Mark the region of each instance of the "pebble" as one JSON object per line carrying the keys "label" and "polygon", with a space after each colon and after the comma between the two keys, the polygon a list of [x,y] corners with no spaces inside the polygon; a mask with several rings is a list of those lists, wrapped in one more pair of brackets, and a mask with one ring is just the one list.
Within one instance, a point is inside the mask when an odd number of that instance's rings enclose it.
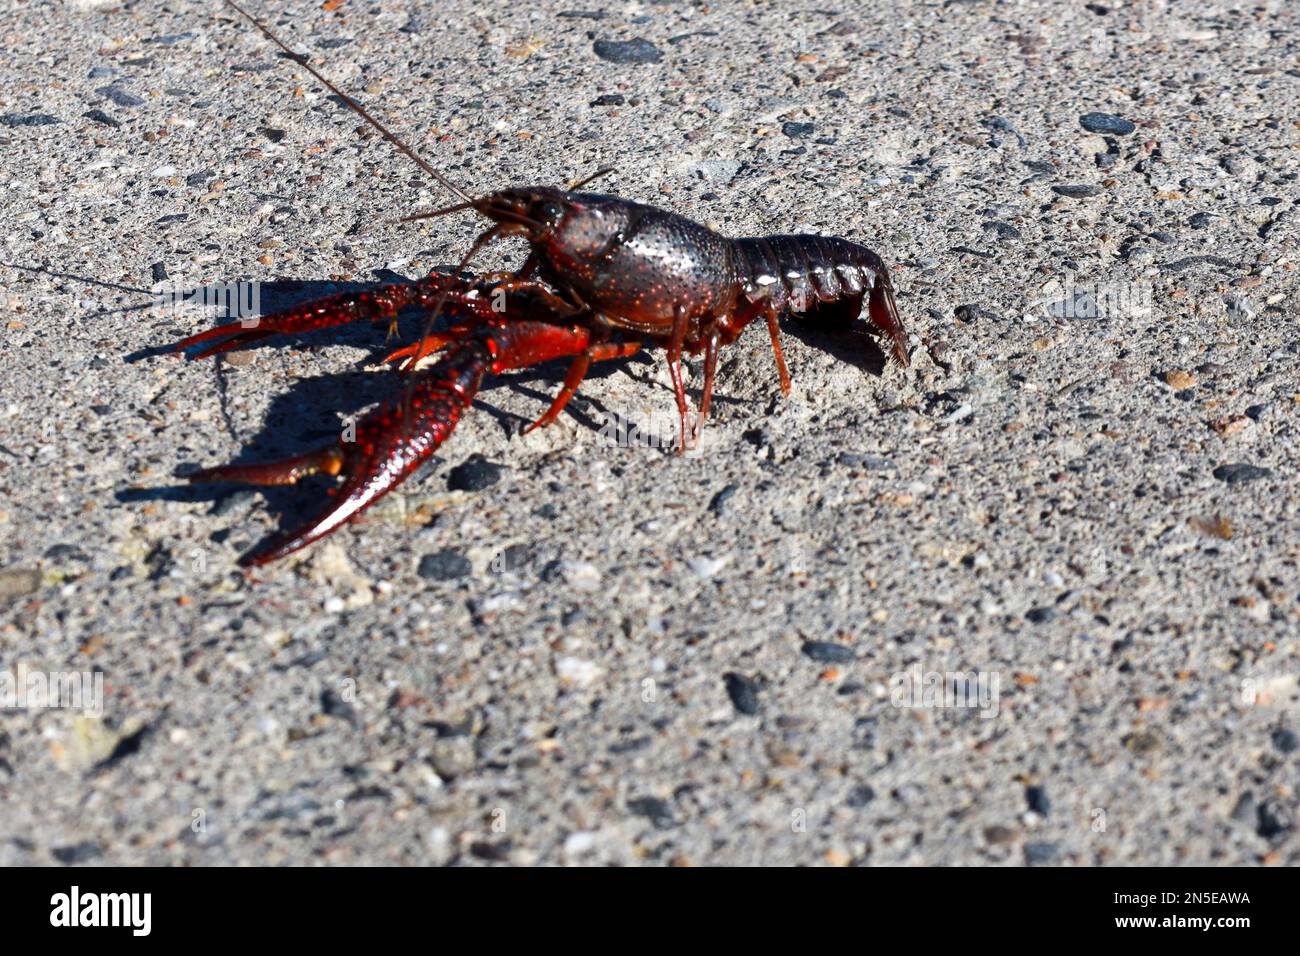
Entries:
{"label": "pebble", "polygon": [[1127,135],[1133,133],[1136,128],[1135,123],[1114,114],[1099,112],[1090,112],[1079,117],[1080,124],[1089,132],[1106,134]]}
{"label": "pebble", "polygon": [[759,687],[753,680],[738,673],[730,672],[724,675],[724,682],[727,693],[735,709],[740,713],[746,715],[756,715],[759,710]]}
{"label": "pebble", "polygon": [[710,502],[709,509],[716,514],[720,516],[725,515],[728,511],[730,506],[730,502],[738,489],[738,485],[734,484],[729,484],[716,494]]}
{"label": "pebble", "polygon": [[64,561],[89,562],[90,558],[82,549],[74,545],[64,543],[60,543],[47,548],[42,556],[45,560]]}
{"label": "pebble", "polygon": [[1257,809],[1257,819],[1256,832],[1262,837],[1267,839],[1287,833],[1294,827],[1294,818],[1290,809],[1276,799],[1269,799],[1259,805]]}
{"label": "pebble", "polygon": [[88,841],[77,844],[52,848],[51,852],[55,859],[61,863],[70,865],[71,864],[87,862],[103,856],[103,851],[97,844]]}
{"label": "pebble", "polygon": [[1203,212],[1199,212],[1189,217],[1188,222],[1189,226],[1194,229],[1202,229],[1207,227],[1211,224],[1212,218],[1210,214]]}
{"label": "pebble", "polygon": [[1212,473],[1213,477],[1230,485],[1248,482],[1264,478],[1271,477],[1272,473],[1270,469],[1246,463],[1230,463],[1215,468]]}
{"label": "pebble", "polygon": [[144,104],[144,99],[124,89],[114,83],[113,85],[97,88],[95,91],[120,107],[129,108],[137,107]]}
{"label": "pebble", "polygon": [[586,856],[596,848],[597,843],[596,834],[591,831],[576,831],[566,837],[563,846],[563,853],[567,858],[574,859]]}
{"label": "pebble", "polygon": [[1101,187],[1090,184],[1059,184],[1051,187],[1056,194],[1069,198],[1085,198],[1095,196],[1101,193]]}
{"label": "pebble", "polygon": [[846,800],[847,805],[851,807],[858,808],[865,806],[875,799],[875,792],[869,785],[861,785],[853,788],[850,792]]}
{"label": "pebble", "polygon": [[627,804],[628,809],[631,813],[651,820],[657,829],[667,829],[677,825],[671,805],[664,800],[654,797],[640,797],[629,800]]}
{"label": "pebble", "polygon": [[993,232],[999,240],[1020,240],[1022,236],[1021,232],[1015,227],[1008,223],[996,220],[983,223],[983,230]]}
{"label": "pebble", "polygon": [[41,582],[41,573],[34,569],[20,569],[16,568],[0,571],[0,601],[8,601],[34,592],[39,589]]}
{"label": "pebble", "polygon": [[663,54],[654,44],[642,38],[637,37],[627,41],[595,40],[592,48],[598,57],[609,62],[624,64],[638,64],[657,63],[662,60]]}
{"label": "pebble", "polygon": [[322,692],[320,700],[322,713],[327,716],[335,717],[355,725],[357,717],[356,712],[352,705],[346,701],[331,689],[327,689]]}
{"label": "pebble", "polygon": [[790,121],[782,124],[782,131],[785,136],[794,139],[801,139],[812,135],[815,130],[815,124],[811,123]]}
{"label": "pebble", "polygon": [[553,564],[546,576],[551,579],[559,578],[571,587],[581,591],[593,591],[599,588],[601,578],[600,573],[596,566],[590,562],[563,560]]}
{"label": "pebble", "polygon": [[1045,789],[1040,786],[1028,786],[1025,791],[1026,804],[1031,811],[1045,817],[1050,815],[1051,804]]}
{"label": "pebble", "polygon": [[439,777],[450,780],[463,775],[473,770],[477,762],[474,739],[468,734],[458,733],[450,736],[440,737],[434,741],[430,749],[430,761]]}
{"label": "pebble", "polygon": [[1253,792],[1247,790],[1239,798],[1230,814],[1232,820],[1241,823],[1249,823],[1256,817],[1257,805]]}
{"label": "pebble", "polygon": [[481,491],[497,483],[503,474],[503,467],[487,460],[480,455],[473,455],[463,463],[453,468],[448,475],[448,488],[454,491]]}
{"label": "pebble", "polygon": [[1035,607],[1028,611],[1025,616],[1027,620],[1037,624],[1048,623],[1056,619],[1057,613],[1054,608],[1046,607]]}
{"label": "pebble", "polygon": [[622,94],[603,94],[590,102],[590,106],[594,107],[617,106],[625,105],[626,99]]}
{"label": "pebble", "polygon": [[423,556],[420,560],[416,573],[425,580],[445,581],[467,576],[472,572],[471,561],[455,549],[444,549]]}
{"label": "pebble", "polygon": [[719,558],[709,557],[698,557],[687,560],[687,565],[694,574],[703,579],[711,578],[724,568],[730,559],[726,557]]}
{"label": "pebble", "polygon": [[63,122],[56,117],[49,114],[8,114],[0,115],[0,125],[11,127],[54,125]]}
{"label": "pebble", "polygon": [[1294,731],[1284,728],[1278,728],[1272,732],[1271,739],[1274,746],[1280,753],[1291,753],[1300,748],[1300,738]]}
{"label": "pebble", "polygon": [[101,109],[93,109],[81,115],[86,118],[106,126],[114,128],[119,128],[121,123]]}
{"label": "pebble", "polygon": [[556,661],[556,676],[564,683],[580,688],[587,688],[598,682],[604,673],[603,669],[595,662],[571,656],[563,656]]}
{"label": "pebble", "polygon": [[855,657],[853,649],[844,645],[831,642],[817,641],[805,641],[801,648],[802,653],[811,659],[819,662],[836,663],[844,663],[853,661]]}

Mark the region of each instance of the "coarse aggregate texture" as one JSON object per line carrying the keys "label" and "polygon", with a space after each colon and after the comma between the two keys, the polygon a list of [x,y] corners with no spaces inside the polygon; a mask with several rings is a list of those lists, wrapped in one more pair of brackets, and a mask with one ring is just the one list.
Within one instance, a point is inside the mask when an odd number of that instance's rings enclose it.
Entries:
{"label": "coarse aggregate texture", "polygon": [[[676,415],[661,354],[601,365],[554,427],[519,435],[559,386],[563,364],[493,380],[433,465],[332,539],[246,577],[234,562],[252,543],[318,508],[327,482],[265,491],[185,484],[194,466],[297,452],[333,439],[355,414],[396,393],[382,326],[270,339],[225,361],[188,362],[150,351],[213,323],[213,309],[162,307],[157,290],[256,281],[263,311],[362,283],[454,265],[484,224],[464,215],[400,224],[398,216],[448,203],[449,196],[248,26],[209,2],[5,3],[0,22],[0,671],[102,673],[103,715],[28,705],[0,708],[0,864],[1298,864],[1299,372],[1300,5],[1286,2],[757,2],[247,1],[465,190],[568,182],[612,164],[600,190],[669,208],[733,235],[818,231],[868,244],[891,264],[912,347],[911,368],[884,367],[870,340],[783,323],[794,393],[781,398],[765,331],[753,327],[723,354],[713,416],[694,454],[659,446]],[[958,671],[990,694],[981,708],[925,693]],[[518,240],[480,255],[479,271],[520,263]],[[618,442],[611,415],[651,440]]]}

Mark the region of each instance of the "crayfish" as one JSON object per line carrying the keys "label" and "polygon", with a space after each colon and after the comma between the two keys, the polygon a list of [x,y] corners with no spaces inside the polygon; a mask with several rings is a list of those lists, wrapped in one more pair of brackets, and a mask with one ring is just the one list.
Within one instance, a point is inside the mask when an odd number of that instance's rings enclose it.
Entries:
{"label": "crayfish", "polygon": [[[388,356],[405,364],[403,392],[356,422],[354,437],[283,461],[207,468],[189,476],[191,481],[233,481],[263,485],[288,484],[315,473],[343,477],[326,510],[304,526],[273,538],[242,557],[241,564],[254,565],[276,560],[333,532],[403,482],[449,437],[488,375],[562,358],[572,359],[558,395],[529,429],[552,423],[578,389],[593,362],[629,356],[646,347],[664,348],[681,423],[679,449],[686,446],[688,406],[681,370],[682,354],[703,355],[704,378],[699,409],[689,432],[694,440],[710,409],[720,348],[734,341],[751,322],[762,317],[769,331],[782,393],[789,393],[790,381],[778,336],[782,313],[812,313],[847,326],[863,311],[903,366],[908,363],[907,340],[886,265],[875,252],[842,238],[794,235],[731,239],[675,213],[611,196],[548,187],[510,188],[473,198],[443,176],[233,0],[225,1],[352,109],[462,201],[454,207],[405,217],[411,220],[470,209],[492,222],[453,274],[434,273],[413,283],[388,284],[314,301],[264,317],[253,326],[235,321],[186,338],[171,346],[178,354],[204,343],[196,358],[223,353],[271,335],[303,332],[364,320],[394,320],[405,309],[419,309],[429,316],[421,339]],[[490,242],[508,236],[523,236],[531,250],[517,271],[468,277],[462,273],[471,256]],[[452,322],[444,331],[432,332],[434,319],[445,314]],[[437,351],[442,353],[431,365],[423,361]]]}

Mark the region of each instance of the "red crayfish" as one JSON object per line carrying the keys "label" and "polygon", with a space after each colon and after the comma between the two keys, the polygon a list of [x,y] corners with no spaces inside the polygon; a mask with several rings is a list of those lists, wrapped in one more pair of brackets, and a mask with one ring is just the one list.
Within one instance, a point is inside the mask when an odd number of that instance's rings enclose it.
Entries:
{"label": "red crayfish", "polygon": [[[409,219],[471,209],[494,223],[473,245],[471,255],[498,237],[525,237],[531,251],[517,272],[468,277],[461,274],[469,255],[454,274],[435,273],[413,283],[382,285],[360,293],[341,294],[266,316],[252,326],[235,321],[186,338],[171,347],[178,353],[207,342],[196,358],[222,353],[268,336],[319,329],[361,320],[394,320],[403,309],[419,309],[430,315],[421,340],[388,356],[405,361],[405,392],[357,421],[354,441],[338,441],[308,454],[264,464],[235,464],[199,470],[189,480],[287,485],[315,472],[344,477],[326,510],[304,526],[269,540],[240,559],[247,566],[276,560],[333,532],[409,477],[450,435],[487,376],[563,357],[573,358],[558,395],[529,429],[552,423],[578,389],[592,362],[632,355],[646,345],[665,348],[681,424],[680,449],[687,441],[687,399],[681,373],[682,354],[703,355],[704,383],[692,438],[708,414],[720,351],[758,317],[766,320],[783,393],[791,385],[778,336],[780,314],[814,312],[847,325],[857,318],[865,301],[869,323],[888,339],[899,362],[907,364],[906,338],[885,264],[875,252],[845,239],[805,235],[730,239],[672,212],[610,196],[545,187],[505,189],[474,199],[447,180],[233,0],[225,1],[436,179],[463,200],[461,204]],[[431,333],[433,319],[445,311],[453,323],[443,331]],[[425,357],[440,349],[444,353],[428,368],[417,368]]]}

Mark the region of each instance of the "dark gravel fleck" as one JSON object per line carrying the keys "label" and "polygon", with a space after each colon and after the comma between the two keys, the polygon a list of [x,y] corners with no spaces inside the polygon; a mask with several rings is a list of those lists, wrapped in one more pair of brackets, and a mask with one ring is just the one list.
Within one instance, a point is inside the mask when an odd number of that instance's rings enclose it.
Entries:
{"label": "dark gravel fleck", "polygon": [[815,641],[805,641],[802,646],[801,650],[804,655],[815,661],[831,663],[838,663],[851,662],[856,658],[852,648],[831,642]]}
{"label": "dark gravel fleck", "polygon": [[144,104],[145,100],[115,84],[96,88],[96,92],[108,99],[115,104],[121,107],[128,108],[138,107]]}
{"label": "dark gravel fleck", "polygon": [[1219,466],[1212,471],[1213,477],[1230,485],[1252,481],[1269,477],[1273,474],[1270,469],[1245,463],[1232,463]]}
{"label": "dark gravel fleck", "polygon": [[52,125],[63,122],[56,117],[49,114],[39,113],[41,114],[8,114],[0,115],[0,125],[8,127],[23,127]]}
{"label": "dark gravel fleck", "polygon": [[955,308],[954,313],[955,318],[963,322],[971,322],[981,319],[999,319],[996,314],[977,305],[973,304],[963,304]]}
{"label": "dark gravel fleck", "polygon": [[45,560],[58,561],[71,561],[88,562],[90,559],[86,552],[74,545],[60,543],[47,548],[42,556]]}
{"label": "dark gravel fleck", "polygon": [[624,64],[635,64],[658,63],[663,59],[662,51],[649,41],[639,37],[624,41],[596,40],[593,45],[593,50],[598,57],[609,62]]}
{"label": "dark gravel fleck", "polygon": [[621,94],[602,94],[588,104],[594,107],[619,106],[623,105],[626,101],[625,97]]}
{"label": "dark gravel fleck", "polygon": [[1136,128],[1134,123],[1117,115],[1100,112],[1091,112],[1080,116],[1079,121],[1082,126],[1090,132],[1107,134],[1126,135],[1133,133]]}
{"label": "dark gravel fleck", "polygon": [[1025,791],[1026,804],[1030,810],[1044,817],[1049,817],[1051,806],[1045,787],[1037,786],[1028,786]]}
{"label": "dark gravel fleck", "polygon": [[112,128],[119,128],[122,124],[110,115],[99,109],[93,109],[81,115],[93,121]]}
{"label": "dark gravel fleck", "polygon": [[1231,813],[1231,819],[1240,823],[1249,823],[1257,818],[1257,804],[1253,792],[1247,791],[1240,796]]}
{"label": "dark gravel fleck", "polygon": [[188,175],[185,180],[187,185],[193,187],[199,187],[204,186],[208,179],[211,179],[215,174],[213,170],[209,169],[204,170]]}
{"label": "dark gravel fleck", "polygon": [[1054,608],[1046,607],[1035,607],[1028,611],[1025,616],[1027,620],[1037,624],[1046,623],[1050,622],[1056,619],[1057,613]]}
{"label": "dark gravel fleck", "polygon": [[320,701],[322,713],[327,716],[335,717],[355,725],[357,717],[354,707],[330,688],[322,692]]}
{"label": "dark gravel fleck", "polygon": [[732,672],[724,675],[724,680],[727,692],[736,710],[741,713],[747,715],[757,714],[759,707],[758,693],[760,688],[751,678]]}
{"label": "dark gravel fleck", "polygon": [[350,44],[354,41],[350,38],[330,38],[318,41],[316,46],[321,49],[336,49]]}
{"label": "dark gravel fleck", "polygon": [[1300,737],[1294,731],[1284,728],[1279,728],[1272,731],[1271,738],[1274,748],[1283,753],[1291,753],[1300,748]]}
{"label": "dark gravel fleck", "polygon": [[158,283],[168,280],[168,272],[163,262],[154,262],[150,267],[153,282]]}
{"label": "dark gravel fleck", "polygon": [[738,485],[734,484],[730,484],[726,486],[714,496],[709,505],[709,509],[716,514],[721,515],[726,514],[730,506],[730,502],[732,498],[738,490]]}
{"label": "dark gravel fleck", "polygon": [[856,808],[865,806],[875,798],[875,792],[870,786],[864,785],[853,787],[846,800],[848,806]]}
{"label": "dark gravel fleck", "polygon": [[1023,849],[1024,858],[1027,865],[1032,865],[1050,864],[1058,861],[1060,854],[1059,847],[1055,843],[1038,842],[1026,844]]}
{"label": "dark gravel fleck", "polygon": [[51,852],[56,860],[64,864],[72,864],[86,862],[101,857],[103,853],[102,849],[96,844],[92,842],[83,842],[77,844],[53,848]]}
{"label": "dark gravel fleck", "polygon": [[444,549],[423,556],[418,564],[417,574],[426,580],[445,581],[467,576],[472,572],[471,562],[461,553],[453,549]]}
{"label": "dark gravel fleck", "polygon": [[1234,268],[1234,263],[1222,257],[1210,255],[1200,255],[1187,257],[1162,265],[1162,270],[1166,272],[1180,272],[1199,265],[1208,264],[1226,268]]}
{"label": "dark gravel fleck", "polygon": [[653,797],[638,797],[628,801],[627,807],[632,814],[650,819],[657,829],[668,829],[677,825],[671,805],[667,801]]}
{"label": "dark gravel fleck", "polygon": [[1210,214],[1203,212],[1192,215],[1188,220],[1188,224],[1195,229],[1202,229],[1207,227],[1211,224],[1212,218]]}
{"label": "dark gravel fleck", "polygon": [[1018,240],[1022,238],[1021,232],[1015,227],[1008,223],[1000,221],[994,220],[983,224],[984,230],[993,232],[999,240]]}
{"label": "dark gravel fleck", "polygon": [[791,121],[783,123],[782,127],[782,131],[788,138],[797,139],[805,138],[813,134],[815,130],[815,123],[795,122]]}
{"label": "dark gravel fleck", "polygon": [[480,491],[490,487],[499,481],[503,473],[503,467],[478,455],[473,455],[463,463],[452,469],[448,476],[448,488],[457,491]]}
{"label": "dark gravel fleck", "polygon": [[285,130],[269,127],[260,127],[259,132],[269,140],[274,143],[279,143],[285,138],[286,134]]}
{"label": "dark gravel fleck", "polygon": [[1052,186],[1052,190],[1059,195],[1069,198],[1085,198],[1095,196],[1101,193],[1101,187],[1090,184],[1060,184]]}
{"label": "dark gravel fleck", "polygon": [[1276,799],[1270,799],[1258,805],[1256,831],[1261,837],[1270,838],[1287,833],[1294,827],[1294,818],[1290,809]]}

